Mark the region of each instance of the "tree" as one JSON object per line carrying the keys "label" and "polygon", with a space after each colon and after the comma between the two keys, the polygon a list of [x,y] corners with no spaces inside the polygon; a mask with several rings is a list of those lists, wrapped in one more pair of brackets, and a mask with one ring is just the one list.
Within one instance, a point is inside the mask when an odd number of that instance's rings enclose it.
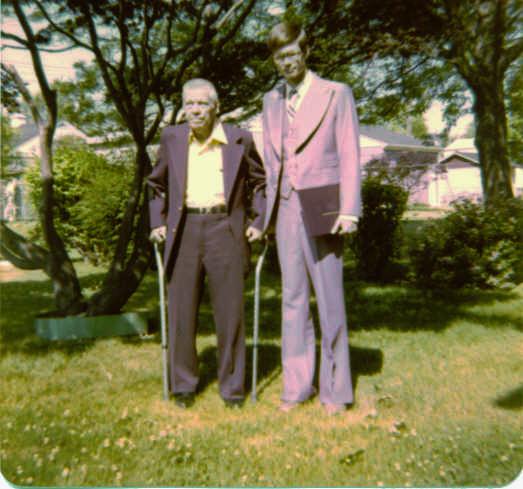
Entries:
{"label": "tree", "polygon": [[523,59],[520,59],[508,77],[507,86],[508,131],[508,147],[511,160],[516,163],[523,164]]}
{"label": "tree", "polygon": [[392,185],[402,189],[409,194],[427,184],[422,181],[427,172],[436,162],[437,153],[418,152],[406,151],[404,152],[399,151],[389,152],[382,157],[373,159],[366,163],[364,169],[365,178],[374,179],[386,185]]}
{"label": "tree", "polygon": [[[40,136],[40,170],[42,185],[42,196],[38,210],[43,233],[48,250],[43,261],[44,269],[52,280],[55,300],[58,309],[65,314],[74,314],[84,310],[85,304],[77,276],[62,239],[56,229],[54,215],[53,148],[53,141],[57,120],[57,109],[56,92],[51,89],[44,70],[38,45],[38,40],[33,31],[22,7],[18,1],[13,1],[13,8],[25,35],[25,39],[18,38],[21,43],[30,53],[34,69],[42,94],[45,105],[45,112],[38,106],[14,67],[2,65],[3,78],[9,80],[9,85],[15,87],[31,110],[33,119],[38,128]],[[12,247],[19,251],[23,249],[30,254],[30,248],[22,242]],[[4,231],[5,235],[16,241],[16,234]],[[3,248],[10,240],[6,239]],[[34,250],[40,254],[42,250]],[[35,259],[30,260],[35,264]]]}
{"label": "tree", "polygon": [[473,96],[473,106],[476,134],[475,138],[479,153],[484,195],[487,203],[499,197],[509,197],[513,195],[511,180],[512,173],[508,155],[507,136],[507,112],[505,102],[505,83],[508,70],[519,58],[523,50],[523,40],[520,29],[523,19],[523,5],[517,0],[466,0],[458,2],[439,0],[429,0],[422,2],[415,0],[355,0],[351,2],[336,2],[340,15],[344,13],[353,36],[361,40],[358,49],[382,57],[394,56],[397,60],[409,60],[418,59],[423,62],[423,72],[431,64],[438,63],[450,73],[457,75],[454,79],[461,80]]}
{"label": "tree", "polygon": [[[151,247],[147,239],[148,217],[144,179],[152,167],[147,148],[157,137],[159,128],[166,117],[173,121],[180,106],[180,92],[183,84],[189,77],[208,76],[217,82],[219,92],[226,91],[230,95],[222,106],[224,110],[243,105],[261,84],[270,84],[274,78],[273,70],[257,69],[264,64],[265,47],[255,39],[258,28],[245,20],[254,10],[256,0],[211,2],[124,0],[105,0],[94,2],[32,0],[30,7],[17,0],[11,3],[19,21],[27,26],[26,36],[33,40],[31,46],[35,52],[58,45],[67,48],[83,48],[93,53],[98,75],[103,81],[104,100],[114,105],[121,126],[126,130],[135,147],[135,158],[133,179],[112,260],[101,287],[87,302],[86,309],[89,315],[118,312],[137,287],[151,260]],[[28,11],[37,15],[44,26],[35,34],[28,19]],[[27,40],[4,33],[5,38],[27,48]],[[41,216],[52,221],[53,210],[47,206]],[[258,73],[259,77],[245,76],[250,71]],[[52,101],[54,118],[56,114],[56,99]]]}

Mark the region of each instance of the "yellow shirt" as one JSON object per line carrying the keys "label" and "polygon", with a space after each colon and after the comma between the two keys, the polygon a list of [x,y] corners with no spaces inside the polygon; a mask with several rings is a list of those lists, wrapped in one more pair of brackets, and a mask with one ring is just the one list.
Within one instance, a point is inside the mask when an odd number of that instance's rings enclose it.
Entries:
{"label": "yellow shirt", "polygon": [[221,123],[217,123],[208,139],[201,144],[191,131],[189,138],[188,165],[187,181],[186,202],[187,207],[208,207],[225,204],[223,172],[222,146],[227,143],[227,138]]}

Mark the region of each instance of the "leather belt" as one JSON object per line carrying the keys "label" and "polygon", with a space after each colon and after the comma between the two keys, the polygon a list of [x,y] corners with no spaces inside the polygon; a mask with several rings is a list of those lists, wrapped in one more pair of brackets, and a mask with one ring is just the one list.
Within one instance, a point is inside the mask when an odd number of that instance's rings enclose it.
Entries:
{"label": "leather belt", "polygon": [[227,213],[227,209],[226,205],[215,205],[217,206],[207,207],[186,207],[186,212],[189,214],[225,214]]}

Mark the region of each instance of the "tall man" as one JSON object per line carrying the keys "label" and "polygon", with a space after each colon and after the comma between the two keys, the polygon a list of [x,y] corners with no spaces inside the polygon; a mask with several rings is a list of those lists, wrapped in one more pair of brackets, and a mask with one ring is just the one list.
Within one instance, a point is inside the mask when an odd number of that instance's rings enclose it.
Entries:
{"label": "tall man", "polygon": [[[249,132],[217,121],[218,99],[216,90],[211,82],[201,79],[192,79],[183,86],[183,110],[187,123],[166,127],[161,134],[159,160],[148,179],[153,195],[150,205],[151,237],[153,241],[166,241],[164,255],[168,295],[170,386],[179,407],[188,407],[193,404],[198,381],[198,366],[195,340],[198,307],[205,272],[207,276],[217,335],[218,361],[218,378],[220,393],[227,407],[240,406],[244,398],[245,362],[245,340],[243,302],[243,280],[248,258],[248,242],[260,238],[265,207],[264,194],[265,183],[263,167]],[[254,201],[254,221],[247,227],[246,204]]]}
{"label": "tall man", "polygon": [[[352,92],[348,86],[320,78],[306,68],[308,48],[304,31],[300,27],[284,22],[275,26],[269,34],[268,45],[277,69],[285,80],[264,96],[263,108],[264,160],[267,177],[267,207],[264,229],[275,220],[277,246],[282,275],[282,344],[283,388],[281,410],[288,411],[315,395],[313,380],[315,368],[315,334],[310,309],[310,278],[316,295],[322,332],[319,396],[328,414],[337,414],[353,401],[343,287],[342,234],[354,231],[360,212],[360,183],[358,123]],[[315,235],[304,225],[303,190],[319,187],[319,199],[337,200],[336,216],[326,234]]]}

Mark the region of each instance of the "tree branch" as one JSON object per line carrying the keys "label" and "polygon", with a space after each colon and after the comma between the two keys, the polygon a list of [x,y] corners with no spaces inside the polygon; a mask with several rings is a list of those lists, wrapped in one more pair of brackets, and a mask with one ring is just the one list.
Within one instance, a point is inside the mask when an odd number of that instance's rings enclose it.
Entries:
{"label": "tree branch", "polygon": [[56,92],[51,89],[44,71],[42,62],[37,45],[35,37],[24,12],[18,0],[12,1],[16,15],[26,36],[27,44],[33,63],[33,67],[41,89],[49,114],[49,120],[47,121],[48,129],[47,139],[52,145],[52,140],[56,123],[57,115]]}
{"label": "tree branch", "polygon": [[24,270],[33,270],[40,269],[47,270],[47,265],[49,258],[49,251],[37,245],[11,229],[6,225],[4,221],[0,221],[1,238],[0,243],[0,250],[5,257],[15,266]]}
{"label": "tree branch", "polygon": [[[245,7],[243,11],[238,17],[235,24],[233,25],[231,29],[217,44],[216,49],[221,50],[226,43],[234,37],[246,18],[252,10],[257,0],[250,0]],[[236,3],[229,12],[233,9],[235,9]],[[225,17],[226,17],[230,14],[228,12]]]}
{"label": "tree branch", "polygon": [[42,14],[52,27],[59,33],[63,35],[73,42],[76,46],[81,47],[90,51],[92,51],[92,47],[85,43],[68,31],[59,26],[57,23],[55,23],[43,5],[39,0],[33,0],[39,9]]}
{"label": "tree branch", "polygon": [[24,39],[11,33],[8,33],[2,30],[1,33],[2,38],[11,40],[16,42],[22,45],[24,47],[7,46],[3,45],[2,48],[6,47],[10,47],[14,49],[27,49],[28,45],[27,40]]}
{"label": "tree branch", "polygon": [[23,99],[29,107],[34,121],[37,126],[41,125],[42,118],[39,109],[32,96],[27,88],[26,83],[22,79],[13,65],[9,65],[1,62],[2,69],[6,71],[9,75],[20,93]]}
{"label": "tree branch", "polygon": [[502,65],[503,72],[517,59],[522,55],[523,51],[523,38],[519,38],[518,40],[511,45],[507,47],[503,56]]}

